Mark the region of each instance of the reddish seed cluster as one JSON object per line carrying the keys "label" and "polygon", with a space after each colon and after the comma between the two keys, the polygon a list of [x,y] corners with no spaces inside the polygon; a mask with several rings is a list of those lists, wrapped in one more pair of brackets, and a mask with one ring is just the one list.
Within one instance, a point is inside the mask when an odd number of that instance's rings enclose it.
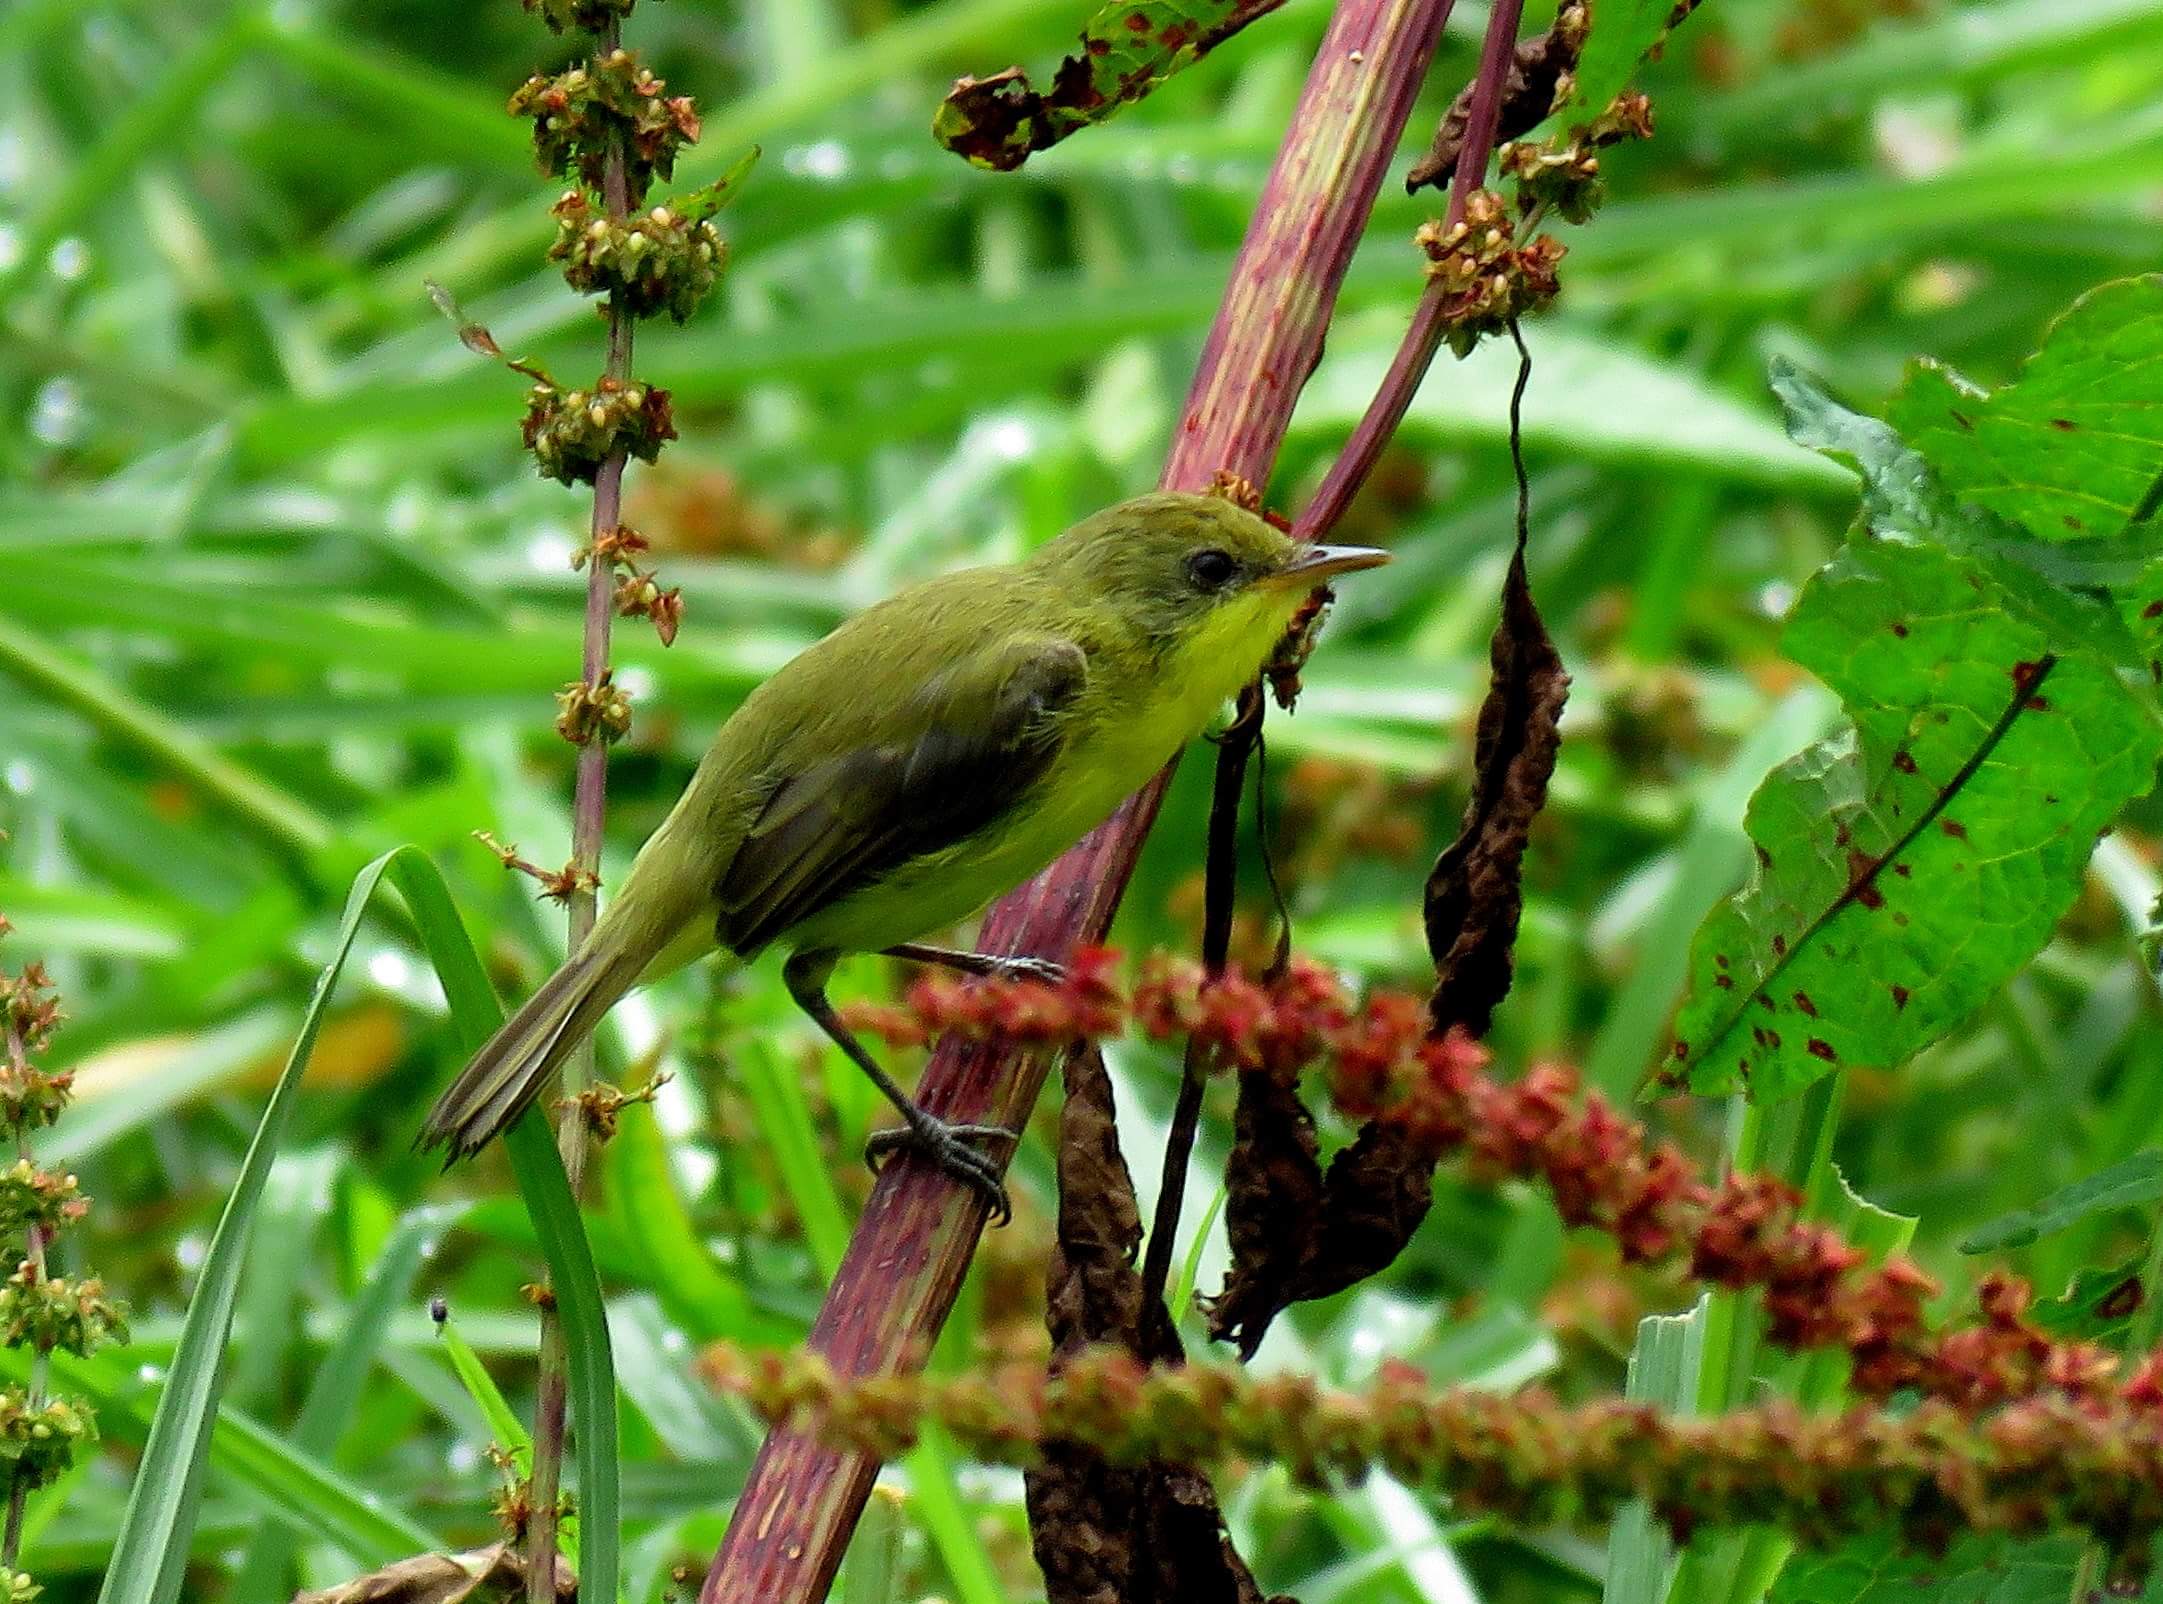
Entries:
{"label": "reddish seed cluster", "polygon": [[[30,962],[15,976],[0,970],[0,1052],[0,1125],[27,1132],[52,1124],[72,1096],[72,1072],[46,1073],[32,1066],[30,1056],[43,1051],[64,1016],[49,976],[42,963]],[[0,935],[11,928],[0,919]]]}
{"label": "reddish seed cluster", "polygon": [[1696,1529],[1773,1523],[1814,1545],[1895,1523],[1909,1544],[1940,1549],[1960,1528],[2028,1535],[2064,1528],[2089,1532],[2109,1547],[2130,1582],[2163,1518],[2163,1419],[2151,1397],[2088,1409],[2055,1394],[2028,1398],[1979,1421],[1956,1404],[1935,1398],[1902,1413],[1863,1407],[1838,1415],[1808,1414],[1784,1399],[1714,1417],[1674,1417],[1618,1398],[1568,1405],[1535,1388],[1512,1395],[1462,1388],[1437,1389],[1416,1369],[1390,1363],[1363,1392],[1337,1391],[1299,1373],[1262,1376],[1221,1364],[1149,1369],[1123,1351],[1094,1350],[1050,1376],[1020,1366],[994,1379],[884,1376],[842,1381],[817,1354],[745,1351],[724,1344],[705,1355],[701,1369],[715,1386],[744,1398],[771,1422],[887,1458],[907,1450],[925,1420],[937,1420],[978,1457],[1027,1466],[1044,1440],[1082,1441],[1122,1464],[1157,1458],[1205,1466],[1240,1460],[1278,1463],[1298,1482],[1318,1489],[1381,1467],[1400,1480],[1447,1493],[1457,1505],[1528,1523],[1607,1520],[1633,1499],[1646,1500],[1679,1538]]}
{"label": "reddish seed cluster", "polygon": [[1520,245],[1515,236],[1515,225],[1501,196],[1482,188],[1467,195],[1462,218],[1452,225],[1433,220],[1419,228],[1414,241],[1429,259],[1428,276],[1446,292],[1445,320],[1452,349],[1462,358],[1485,335],[1500,333],[1513,319],[1533,313],[1551,302],[1559,291],[1558,270],[1566,249],[1550,235],[1541,234]]}
{"label": "reddish seed cluster", "polygon": [[2117,1406],[2153,1390],[2163,1401],[2163,1355],[2124,1379],[2111,1352],[2091,1343],[2055,1339],[2026,1320],[2031,1291],[2018,1277],[1993,1274],[1979,1288],[1979,1320],[1933,1334],[1924,1313],[1937,1285],[1912,1262],[1897,1258],[1876,1266],[1831,1228],[1802,1218],[1802,1196],[1777,1178],[1734,1174],[1713,1185],[1699,1180],[1679,1147],[1652,1141],[1643,1127],[1559,1065],[1537,1065],[1513,1083],[1493,1078],[1486,1050],[1462,1036],[1431,1037],[1425,1003],[1403,992],[1375,992],[1356,1007],[1329,969],[1303,959],[1266,984],[1235,971],[1208,982],[1197,965],[1154,957],[1145,962],[1130,995],[1119,986],[1117,954],[1094,948],[1078,953],[1063,982],[971,980],[927,972],[899,1008],[853,1005],[849,1022],[897,1044],[920,1046],[943,1032],[1051,1047],[1115,1034],[1129,1024],[1151,1040],[1195,1039],[1208,1062],[1230,1070],[1320,1074],[1337,1109],[1354,1121],[1382,1120],[1410,1133],[1437,1160],[1462,1153],[1480,1178],[1542,1181],[1566,1224],[1612,1235],[1626,1263],[1681,1262],[1698,1282],[1762,1295],[1769,1341],[1788,1351],[1844,1349],[1853,1357],[1852,1389],[1872,1399],[1911,1389],[1977,1411],[2046,1393],[2084,1407]]}

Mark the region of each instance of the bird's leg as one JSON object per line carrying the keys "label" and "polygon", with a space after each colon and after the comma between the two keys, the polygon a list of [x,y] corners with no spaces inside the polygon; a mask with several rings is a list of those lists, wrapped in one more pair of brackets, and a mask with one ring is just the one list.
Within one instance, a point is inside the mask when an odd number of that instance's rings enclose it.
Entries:
{"label": "bird's leg", "polygon": [[914,962],[948,968],[968,975],[984,978],[1035,980],[1056,985],[1065,979],[1066,967],[1053,960],[1026,956],[1006,956],[964,951],[917,943],[903,943],[883,949],[883,955]]}
{"label": "bird's leg", "polygon": [[997,1161],[969,1144],[974,1140],[997,1138],[1016,1140],[1016,1133],[1000,1126],[948,1122],[926,1111],[896,1083],[838,1017],[824,990],[839,955],[828,950],[793,953],[783,966],[784,981],[793,999],[899,1111],[904,1122],[902,1129],[875,1133],[867,1143],[865,1157],[876,1171],[880,1159],[898,1149],[919,1153],[947,1174],[982,1192],[990,1200],[994,1223],[1005,1224],[1012,1212]]}

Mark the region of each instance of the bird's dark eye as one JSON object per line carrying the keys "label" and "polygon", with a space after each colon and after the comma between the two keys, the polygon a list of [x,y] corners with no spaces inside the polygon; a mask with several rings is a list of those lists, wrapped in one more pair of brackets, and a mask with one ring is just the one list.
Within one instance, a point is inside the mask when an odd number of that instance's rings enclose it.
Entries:
{"label": "bird's dark eye", "polygon": [[1221,589],[1233,579],[1238,571],[1238,563],[1229,553],[1220,549],[1210,548],[1195,553],[1187,560],[1187,571],[1192,582],[1199,590],[1210,591]]}

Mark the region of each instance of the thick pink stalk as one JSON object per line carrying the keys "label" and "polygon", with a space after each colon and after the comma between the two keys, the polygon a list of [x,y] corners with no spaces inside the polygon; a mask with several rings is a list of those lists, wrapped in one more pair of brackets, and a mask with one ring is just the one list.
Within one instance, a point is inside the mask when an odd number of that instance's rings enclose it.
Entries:
{"label": "thick pink stalk", "polygon": [[[1161,481],[1169,489],[1204,490],[1220,471],[1265,483],[1297,397],[1320,355],[1340,283],[1423,79],[1452,0],[1342,0],[1332,18],[1211,329]],[[987,1215],[983,1197],[916,1163],[896,1162],[878,1180],[814,1326],[809,1345],[847,1376],[920,1368],[949,1313]],[[824,1597],[878,1470],[876,1459],[778,1430],[763,1445],[701,1593],[702,1604],[814,1604]],[[1103,938],[1161,800],[1168,770],[1050,869],[997,904],[984,923],[985,950],[1059,957]],[[1023,1125],[1051,1067],[1047,1056],[948,1042],[933,1053],[918,1092],[925,1105],[948,1119]]]}
{"label": "thick pink stalk", "polygon": [[[1432,282],[1420,299],[1408,330],[1373,400],[1316,493],[1297,519],[1296,531],[1303,539],[1321,539],[1343,514],[1395,432],[1437,352],[1446,331],[1444,292]],[[1524,0],[1494,0],[1445,215],[1445,228],[1462,221],[1468,195],[1482,183],[1495,141],[1503,96],[1512,69]]]}

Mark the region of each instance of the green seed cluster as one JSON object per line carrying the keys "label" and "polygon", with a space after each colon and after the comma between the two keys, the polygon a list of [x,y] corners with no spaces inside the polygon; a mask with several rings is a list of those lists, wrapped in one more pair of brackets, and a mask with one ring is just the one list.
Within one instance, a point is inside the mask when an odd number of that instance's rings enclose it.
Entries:
{"label": "green seed cluster", "polygon": [[677,437],[668,392],[639,385],[615,386],[604,380],[593,390],[563,390],[551,381],[537,382],[529,392],[523,427],[524,440],[542,475],[566,484],[593,482],[604,462],[618,450],[647,463],[655,461],[663,443]]}
{"label": "green seed cluster", "polygon": [[562,264],[566,281],[580,293],[613,295],[632,316],[644,318],[665,313],[681,325],[716,284],[726,258],[726,245],[717,227],[707,218],[684,215],[659,204],[619,222],[595,207],[582,191],[571,190],[553,208],[559,231],[549,256]]}
{"label": "green seed cluster", "polygon": [[0,1341],[10,1346],[30,1346],[46,1352],[59,1349],[83,1358],[109,1342],[125,1342],[126,1331],[123,1311],[107,1297],[101,1279],[94,1277],[78,1280],[40,1275],[27,1259],[0,1289]]}
{"label": "green seed cluster", "polygon": [[604,670],[597,683],[572,682],[556,695],[559,711],[556,727],[565,740],[577,745],[586,745],[597,739],[609,744],[623,737],[630,729],[632,714],[629,696],[613,682],[611,671]]}
{"label": "green seed cluster", "polygon": [[666,95],[666,85],[628,51],[619,49],[552,75],[535,74],[512,95],[507,108],[511,115],[533,120],[536,157],[543,172],[556,177],[574,173],[590,189],[600,191],[612,146],[620,139],[624,150],[628,202],[640,204],[655,177],[671,179],[678,151],[698,138],[701,123],[691,97]]}
{"label": "green seed cluster", "polygon": [[[39,1168],[29,1153],[29,1138],[56,1119],[73,1094],[70,1075],[47,1073],[36,1064],[63,1016],[52,981],[41,965],[31,962],[18,973],[0,972],[0,1137],[10,1138],[19,1158],[0,1173],[0,1249],[15,1255],[16,1271],[0,1288],[0,1342],[38,1355],[31,1385],[0,1388],[0,1480],[8,1506],[17,1510],[26,1494],[60,1477],[95,1435],[91,1413],[75,1400],[45,1395],[43,1359],[57,1349],[82,1357],[108,1342],[125,1340],[124,1316],[96,1277],[69,1280],[47,1274],[48,1249],[58,1234],[81,1219],[88,1207],[75,1174]],[[38,1596],[39,1588],[30,1577],[13,1569],[11,1552],[0,1566],[0,1604],[18,1604]],[[0,936],[10,928],[0,916]]]}

